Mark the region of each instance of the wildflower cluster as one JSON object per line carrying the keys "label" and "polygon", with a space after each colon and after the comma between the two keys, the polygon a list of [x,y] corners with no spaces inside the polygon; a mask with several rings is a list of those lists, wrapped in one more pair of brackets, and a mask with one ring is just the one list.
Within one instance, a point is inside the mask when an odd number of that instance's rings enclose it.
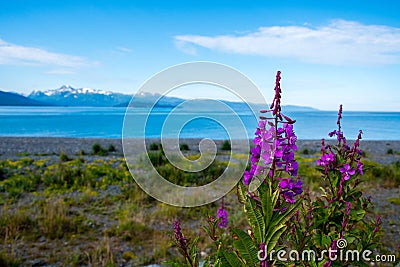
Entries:
{"label": "wildflower cluster", "polygon": [[[204,267],[241,266],[263,267],[272,266],[346,266],[350,264],[365,267],[365,263],[358,261],[349,262],[339,261],[332,261],[328,258],[305,261],[298,259],[283,262],[269,257],[270,253],[285,248],[300,251],[311,250],[315,251],[338,250],[338,239],[345,239],[348,245],[346,249],[362,251],[366,249],[373,250],[379,246],[381,218],[371,219],[366,215],[371,203],[370,198],[364,198],[358,186],[363,173],[362,152],[359,147],[362,136],[361,129],[353,145],[349,146],[341,128],[342,106],[340,106],[337,122],[338,129],[329,133],[330,137],[337,136],[337,145],[326,144],[323,138],[321,144],[321,157],[316,161],[318,169],[321,173],[321,186],[322,194],[311,199],[308,187],[303,194],[303,185],[298,174],[298,164],[295,159],[296,144],[297,138],[293,129],[295,121],[282,113],[281,104],[280,71],[276,74],[275,95],[269,110],[262,110],[262,114],[271,114],[270,117],[261,116],[255,133],[254,146],[251,150],[251,167],[243,174],[243,183],[239,182],[237,189],[238,198],[244,209],[248,225],[245,230],[229,226],[229,235],[225,229],[228,225],[228,214],[224,206],[224,199],[222,199],[222,207],[218,209],[216,218],[209,216],[208,223],[204,228],[215,244],[215,252],[204,261]],[[196,258],[187,242],[180,232],[180,227],[175,227],[177,233],[175,239],[189,266],[195,266]]]}
{"label": "wildflower cluster", "polygon": [[[362,151],[359,147],[362,136],[361,129],[354,143],[350,146],[341,128],[342,110],[342,104],[339,109],[337,123],[338,128],[328,134],[330,138],[336,136],[336,144],[327,144],[322,138],[321,147],[321,157],[316,161],[318,170],[322,173],[321,187],[322,195],[313,201],[305,201],[297,219],[290,221],[293,236],[287,240],[299,251],[311,248],[317,251],[337,249],[337,241],[344,238],[347,242],[347,249],[355,249],[361,251],[378,247],[380,235],[380,216],[376,220],[368,219],[366,215],[371,203],[370,198],[364,198],[362,192],[359,188],[360,178],[363,174]],[[333,261],[327,259],[321,263],[323,267],[338,266],[348,266],[350,262]],[[350,263],[359,266],[364,266],[364,262],[359,261]],[[304,266],[308,265],[303,262],[296,262]]]}

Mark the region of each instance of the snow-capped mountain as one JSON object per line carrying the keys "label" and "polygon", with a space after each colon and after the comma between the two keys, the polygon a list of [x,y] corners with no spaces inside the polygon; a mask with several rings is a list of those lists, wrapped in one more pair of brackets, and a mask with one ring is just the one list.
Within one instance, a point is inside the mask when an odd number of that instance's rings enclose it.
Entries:
{"label": "snow-capped mountain", "polygon": [[69,106],[115,106],[127,102],[131,99],[131,95],[127,95],[108,91],[89,88],[74,88],[69,85],[63,85],[61,88],[43,91],[36,90],[31,93],[28,97],[35,100],[54,105]]}

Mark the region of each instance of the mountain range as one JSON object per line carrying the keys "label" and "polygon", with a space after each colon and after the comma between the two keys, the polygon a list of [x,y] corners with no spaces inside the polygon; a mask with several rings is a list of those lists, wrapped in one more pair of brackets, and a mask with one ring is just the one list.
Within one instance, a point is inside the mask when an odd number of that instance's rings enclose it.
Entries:
{"label": "mountain range", "polygon": [[68,85],[66,85],[54,90],[38,91],[34,91],[27,97],[31,99],[52,105],[61,106],[95,106],[99,107],[110,106],[115,106],[119,104],[124,102],[128,102],[132,96],[119,93],[114,93],[109,91],[99,90],[88,88],[74,88]]}
{"label": "mountain range", "polygon": [[[168,107],[172,108],[186,101],[185,99],[162,96],[158,94],[143,93],[137,94],[132,98],[132,95],[117,93],[109,91],[86,88],[74,88],[68,85],[64,85],[57,89],[47,90],[43,91],[35,90],[27,96],[19,95],[21,94],[0,91],[0,106],[81,106],[104,107],[126,107],[130,104],[136,107],[150,107],[158,100],[156,107]],[[213,111],[216,104],[209,100],[195,100],[190,103],[190,110],[204,110],[208,108]],[[234,110],[248,110],[247,104],[238,102],[221,101]],[[284,111],[312,111],[316,109],[310,107],[292,106],[285,106]],[[251,104],[254,110],[265,109],[265,107],[257,104]]]}
{"label": "mountain range", "polygon": [[0,91],[0,106],[44,106],[49,105],[51,104],[44,103],[24,96],[16,93]]}

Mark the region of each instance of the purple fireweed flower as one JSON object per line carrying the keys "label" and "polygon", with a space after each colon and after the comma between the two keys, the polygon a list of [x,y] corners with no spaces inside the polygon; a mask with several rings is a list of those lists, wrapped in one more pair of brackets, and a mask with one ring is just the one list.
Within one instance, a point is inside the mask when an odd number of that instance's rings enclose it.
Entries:
{"label": "purple fireweed flower", "polygon": [[288,174],[292,176],[297,176],[298,170],[298,163],[295,161],[290,161],[292,162],[287,162],[286,165],[285,169]]}
{"label": "purple fireweed flower", "polygon": [[302,193],[302,183],[300,180],[295,183],[294,182],[292,179],[288,178],[278,178],[278,180],[280,180],[279,186],[281,190],[281,193],[284,198],[286,202],[288,202],[292,204],[294,203],[294,197]]}
{"label": "purple fireweed flower", "polygon": [[226,209],[224,207],[224,196],[222,199],[222,206],[218,209],[217,214],[217,218],[221,219],[220,220],[218,223],[218,227],[221,228],[226,228],[228,225],[228,213]]}
{"label": "purple fireweed flower", "polygon": [[328,132],[329,137],[334,137],[332,136],[337,135],[337,131],[335,130],[333,131],[329,133]]}
{"label": "purple fireweed flower", "polygon": [[362,162],[358,160],[357,163],[357,170],[362,176],[363,174],[363,163]]}
{"label": "purple fireweed flower", "polygon": [[[273,143],[274,133],[275,130],[273,126],[266,130],[266,121],[260,121],[256,132],[256,136],[253,141],[255,145],[255,147],[251,149],[251,167],[249,171],[245,171],[244,176],[244,183],[249,186],[254,176],[264,172],[265,166],[268,166],[273,161],[274,155]],[[264,159],[261,163],[260,159]]]}
{"label": "purple fireweed flower", "polygon": [[373,231],[373,233],[375,233],[379,231],[379,228],[382,222],[381,221],[381,217],[379,213],[375,221],[375,227]]}
{"label": "purple fireweed flower", "polygon": [[252,148],[251,147],[251,151],[252,155],[256,158],[260,158],[259,157],[261,153],[261,148],[260,146],[256,146]]}
{"label": "purple fireweed flower", "polygon": [[285,162],[289,162],[294,161],[294,153],[290,151],[285,153],[284,153],[282,157],[282,160]]}
{"label": "purple fireweed flower", "polygon": [[247,171],[247,169],[244,173],[244,183],[245,185],[249,185],[254,175],[254,172],[250,172],[253,170]]}
{"label": "purple fireweed flower", "polygon": [[221,219],[219,223],[218,224],[219,228],[226,228],[228,225],[228,215],[227,211],[223,208],[219,208],[217,212],[217,218],[219,218]]}
{"label": "purple fireweed flower", "polygon": [[297,195],[301,194],[303,192],[302,187],[302,183],[301,181],[297,181],[292,187],[292,191]]}
{"label": "purple fireweed flower", "polygon": [[255,165],[259,162],[260,158],[261,148],[259,146],[255,146],[257,147],[252,148],[251,153],[252,153],[251,158],[252,167],[254,170],[255,166],[252,166]]}
{"label": "purple fireweed flower", "polygon": [[335,156],[333,152],[328,153],[330,154],[323,153],[323,154],[320,159],[316,161],[319,166],[329,166],[330,164],[335,162]]}
{"label": "purple fireweed flower", "polygon": [[292,179],[286,178],[282,178],[280,184],[279,182],[279,187],[282,189],[292,189],[293,185],[293,183]]}
{"label": "purple fireweed flower", "polygon": [[264,120],[262,120],[258,122],[259,128],[261,129],[265,129],[266,127],[266,121]]}
{"label": "purple fireweed flower", "polygon": [[350,179],[351,176],[355,174],[355,170],[351,168],[349,164],[345,164],[340,170],[340,171],[342,174],[342,176],[345,181]]}
{"label": "purple fireweed flower", "polygon": [[297,136],[295,134],[293,130],[293,125],[291,124],[285,123],[284,125],[285,135],[287,139],[287,146],[288,146],[295,151],[297,150],[297,148],[296,144],[295,144],[297,140]]}
{"label": "purple fireweed flower", "polygon": [[335,136],[335,135],[337,136],[337,140],[339,141],[343,140],[345,144],[346,142],[346,138],[344,136],[343,132],[338,130],[334,130],[334,131],[328,133],[328,136],[331,137]]}
{"label": "purple fireweed flower", "polygon": [[178,220],[177,219],[174,223],[175,234],[175,238],[180,247],[183,251],[186,251],[187,247],[187,240],[183,235],[180,226],[180,221]]}
{"label": "purple fireweed flower", "polygon": [[293,192],[289,191],[283,191],[282,194],[283,198],[284,196],[285,201],[291,204],[295,203],[294,202],[294,196],[295,196]]}
{"label": "purple fireweed flower", "polygon": [[[346,138],[344,136],[343,132],[339,131],[337,133],[337,140],[340,142],[342,139],[345,145],[346,143]],[[347,149],[348,149],[348,148],[346,145]]]}

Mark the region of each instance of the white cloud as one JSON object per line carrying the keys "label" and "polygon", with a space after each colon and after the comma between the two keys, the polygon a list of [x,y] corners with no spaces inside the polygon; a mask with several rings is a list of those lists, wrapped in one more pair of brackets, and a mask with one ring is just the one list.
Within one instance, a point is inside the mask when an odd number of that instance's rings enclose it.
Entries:
{"label": "white cloud", "polygon": [[378,25],[367,25],[352,21],[339,20],[335,20],[325,26],[312,27],[307,24],[300,26],[281,26],[261,27],[255,32],[242,35],[223,35],[215,36],[185,35],[175,36],[176,46],[185,52],[185,47],[196,45],[210,49],[229,53],[275,57],[293,58],[305,62],[338,65],[358,65],[381,64],[400,64],[400,28]]}
{"label": "white cloud", "polygon": [[120,47],[122,46],[116,48],[116,49],[121,52],[129,53],[132,52],[132,49],[125,47]]}
{"label": "white cloud", "polygon": [[64,69],[52,69],[54,70],[49,70],[45,72],[46,74],[67,75],[71,74],[75,74],[75,72],[70,70]]}
{"label": "white cloud", "polygon": [[175,41],[175,46],[182,51],[188,54],[195,56],[197,55],[197,51],[195,46],[192,43],[185,40],[179,40],[178,37],[180,36],[178,36]]}
{"label": "white cloud", "polygon": [[22,46],[6,42],[0,39],[0,65],[49,65],[65,67],[75,67],[87,65],[91,65],[88,61],[82,57],[65,54],[57,53],[50,52],[40,48]]}

